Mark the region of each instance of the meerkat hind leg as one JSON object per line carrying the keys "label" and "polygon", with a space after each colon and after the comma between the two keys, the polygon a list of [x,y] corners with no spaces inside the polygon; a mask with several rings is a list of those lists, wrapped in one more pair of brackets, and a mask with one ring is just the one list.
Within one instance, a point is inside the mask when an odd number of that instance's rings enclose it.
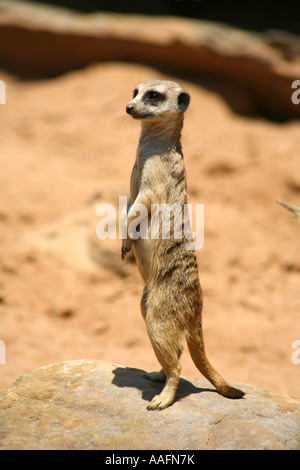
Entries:
{"label": "meerkat hind leg", "polygon": [[144,377],[152,381],[157,382],[164,383],[166,380],[166,374],[163,368],[159,371],[156,371],[144,374]]}
{"label": "meerkat hind leg", "polygon": [[[164,383],[166,379],[166,375],[163,369],[162,368],[159,372],[155,371],[155,372],[146,373],[145,372],[144,377],[152,381]],[[144,289],[140,304],[142,316],[146,321],[147,313],[147,299],[148,293],[147,288],[145,285]]]}
{"label": "meerkat hind leg", "polygon": [[[144,373],[144,377],[151,381],[163,383],[166,381],[166,374],[163,368],[159,371],[150,372],[145,374]],[[177,348],[177,352],[178,362],[180,358],[182,353],[183,347],[184,346],[180,345]]]}
{"label": "meerkat hind leg", "polygon": [[[156,371],[144,374],[144,377],[152,381],[164,383],[166,380],[166,374],[163,368],[159,371]],[[178,362],[180,358],[182,353],[183,347],[181,346],[179,347],[178,348],[177,352]]]}
{"label": "meerkat hind leg", "polygon": [[166,380],[165,385],[161,393],[155,396],[147,407],[148,410],[161,410],[167,407],[173,403],[178,384],[181,370],[180,364],[178,363],[177,367],[168,370],[166,374]]}
{"label": "meerkat hind leg", "polygon": [[153,398],[147,408],[149,410],[161,410],[167,407],[173,403],[180,376],[181,368],[179,361],[179,357],[183,348],[179,346],[180,341],[175,331],[173,335],[171,331],[167,339],[165,336],[165,330],[160,332],[157,322],[155,325],[155,335],[152,335],[148,325],[147,326],[150,339],[156,356],[162,367],[162,371],[155,373],[149,374],[149,380],[155,380],[165,378],[165,384],[161,393]]}

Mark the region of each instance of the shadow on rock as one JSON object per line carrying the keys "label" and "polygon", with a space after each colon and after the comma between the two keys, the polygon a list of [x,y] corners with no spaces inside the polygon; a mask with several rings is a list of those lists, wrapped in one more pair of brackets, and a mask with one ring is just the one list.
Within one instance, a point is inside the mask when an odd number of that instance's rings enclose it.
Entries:
{"label": "shadow on rock", "polygon": [[[112,381],[113,384],[119,387],[132,387],[141,390],[143,399],[150,402],[154,396],[160,393],[164,384],[157,382],[153,382],[145,377],[146,372],[140,369],[125,367],[126,368],[118,367],[112,371],[115,376]],[[216,390],[208,388],[200,388],[195,386],[186,379],[180,378],[179,384],[175,396],[174,402],[178,401],[192,394],[204,392],[210,392],[217,393]]]}

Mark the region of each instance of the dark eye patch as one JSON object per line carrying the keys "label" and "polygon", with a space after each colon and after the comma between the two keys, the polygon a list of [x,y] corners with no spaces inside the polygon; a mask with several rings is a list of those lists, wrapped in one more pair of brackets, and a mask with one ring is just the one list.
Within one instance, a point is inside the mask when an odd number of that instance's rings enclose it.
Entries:
{"label": "dark eye patch", "polygon": [[138,92],[138,91],[136,88],[133,92],[133,98],[135,98],[137,96]]}
{"label": "dark eye patch", "polygon": [[155,91],[148,91],[145,95],[144,100],[146,101],[155,102],[160,101],[164,101],[166,98],[165,94]]}

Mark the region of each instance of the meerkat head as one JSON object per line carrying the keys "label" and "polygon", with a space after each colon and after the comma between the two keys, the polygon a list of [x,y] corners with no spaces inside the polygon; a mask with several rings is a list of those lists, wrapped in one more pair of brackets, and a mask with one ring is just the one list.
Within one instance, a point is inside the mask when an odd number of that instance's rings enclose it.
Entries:
{"label": "meerkat head", "polygon": [[186,110],[190,101],[190,95],[186,92],[176,83],[171,81],[155,80],[151,80],[142,83],[137,86],[133,92],[133,96],[126,108],[126,112],[131,115],[134,119],[147,120],[156,120],[164,118],[171,118],[183,114]]}

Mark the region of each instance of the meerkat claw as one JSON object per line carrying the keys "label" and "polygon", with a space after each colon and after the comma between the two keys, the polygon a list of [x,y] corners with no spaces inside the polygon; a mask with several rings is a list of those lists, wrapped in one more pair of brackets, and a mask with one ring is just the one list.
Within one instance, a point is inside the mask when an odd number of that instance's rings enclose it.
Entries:
{"label": "meerkat claw", "polygon": [[162,391],[162,394],[158,395],[155,396],[147,407],[148,412],[149,411],[156,410],[162,410],[166,408],[172,404],[173,402],[173,398],[170,398],[162,396],[163,393]]}
{"label": "meerkat claw", "polygon": [[132,244],[132,240],[123,240],[121,251],[121,257],[124,262],[127,253],[131,251]]}

